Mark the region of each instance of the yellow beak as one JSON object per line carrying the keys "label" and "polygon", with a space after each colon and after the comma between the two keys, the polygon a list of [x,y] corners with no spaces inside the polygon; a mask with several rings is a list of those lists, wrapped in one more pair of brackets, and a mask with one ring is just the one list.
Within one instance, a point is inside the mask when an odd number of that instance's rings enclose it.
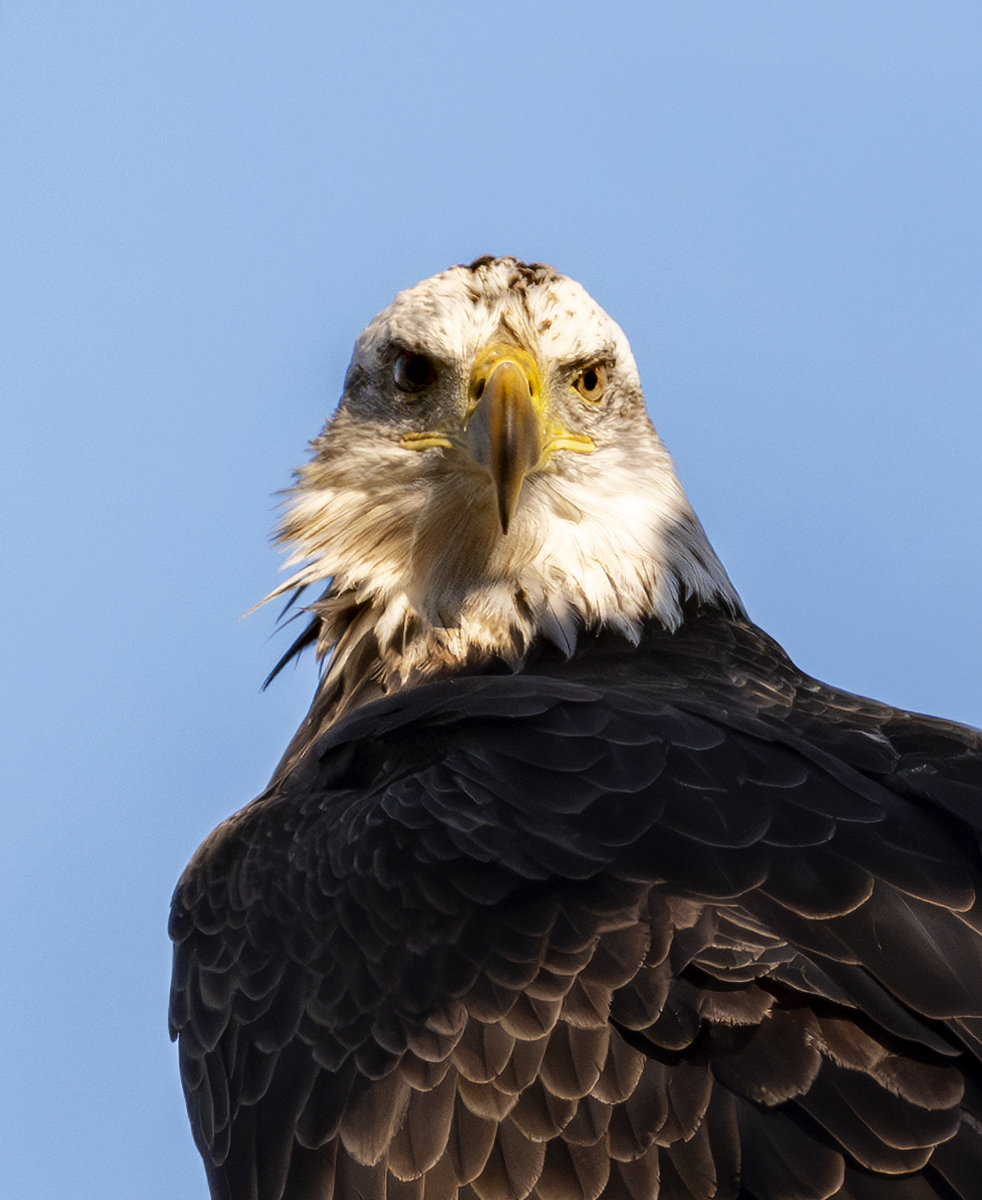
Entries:
{"label": "yellow beak", "polygon": [[537,367],[530,355],[516,348],[492,347],[478,358],[471,379],[472,403],[476,401],[466,428],[465,439],[472,457],[489,471],[496,493],[498,514],[502,532],[506,534],[517,506],[525,478],[538,466],[543,456],[544,438],[543,422],[540,415],[541,389]]}

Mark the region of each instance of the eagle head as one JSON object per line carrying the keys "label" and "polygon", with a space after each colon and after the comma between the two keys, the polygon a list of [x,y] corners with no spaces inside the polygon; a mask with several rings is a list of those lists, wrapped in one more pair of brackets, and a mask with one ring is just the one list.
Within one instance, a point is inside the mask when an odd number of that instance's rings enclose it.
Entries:
{"label": "eagle head", "polygon": [[488,257],[452,268],[403,291],[358,337],[337,411],[313,445],[313,457],[298,473],[278,535],[293,548],[287,565],[299,568],[273,595],[325,581],[328,588],[311,609],[320,654],[334,650],[330,671],[339,670],[368,636],[374,644],[370,670],[385,684],[496,656],[517,668],[540,639],[572,654],[581,636],[609,627],[636,641],[646,620],[677,628],[688,601],[739,611],[739,600],[681,488],[668,455],[647,415],[637,369],[624,333],[579,284],[544,265]]}

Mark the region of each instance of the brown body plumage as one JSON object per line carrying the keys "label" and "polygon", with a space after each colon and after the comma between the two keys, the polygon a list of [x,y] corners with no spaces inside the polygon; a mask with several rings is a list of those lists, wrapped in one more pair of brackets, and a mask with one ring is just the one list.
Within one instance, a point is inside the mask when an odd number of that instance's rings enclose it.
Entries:
{"label": "brown body plumage", "polygon": [[323,586],[295,651],[312,642],[329,661],[311,710],[264,794],[213,832],[188,867],[175,895],[171,929],[177,946],[171,1014],[192,1123],[214,1196],[226,1200],[449,1200],[710,1199],[970,1200],[982,1194],[982,904],[982,737],[969,729],[851,697],[807,678],[745,615],[646,417],[636,372],[624,336],[577,285],[546,268],[500,259],[453,269],[402,294],[359,338],[340,408],[302,472],[282,531],[302,565],[283,589]]}

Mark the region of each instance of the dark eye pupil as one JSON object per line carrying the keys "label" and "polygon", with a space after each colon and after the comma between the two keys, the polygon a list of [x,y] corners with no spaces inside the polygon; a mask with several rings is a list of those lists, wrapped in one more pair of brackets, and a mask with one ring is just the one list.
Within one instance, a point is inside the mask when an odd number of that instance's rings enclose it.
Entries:
{"label": "dark eye pupil", "polygon": [[422,354],[414,354],[408,353],[399,357],[396,362],[393,375],[395,384],[400,390],[408,392],[421,391],[434,381],[436,374],[433,364],[429,358]]}
{"label": "dark eye pupil", "polygon": [[431,367],[428,359],[422,355],[412,355],[405,364],[404,372],[406,380],[414,386],[423,387],[430,377]]}
{"label": "dark eye pupil", "polygon": [[604,395],[607,385],[607,369],[603,363],[592,366],[588,366],[582,369],[574,381],[574,386],[581,396],[592,403],[599,402]]}

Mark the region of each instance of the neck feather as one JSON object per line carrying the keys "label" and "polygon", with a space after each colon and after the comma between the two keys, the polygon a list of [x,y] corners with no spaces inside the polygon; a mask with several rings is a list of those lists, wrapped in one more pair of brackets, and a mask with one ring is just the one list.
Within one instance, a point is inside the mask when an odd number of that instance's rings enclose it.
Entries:
{"label": "neck feather", "polygon": [[636,642],[651,619],[671,631],[681,625],[684,610],[695,604],[742,615],[741,603],[678,482],[667,451],[655,437],[641,448],[606,447],[590,457],[587,471],[578,455],[571,471],[538,474],[527,479],[518,512],[506,537],[501,534],[489,485],[479,478],[443,468],[436,451],[425,480],[408,473],[416,457],[373,443],[370,464],[350,449],[340,464],[331,453],[319,455],[302,470],[280,536],[295,547],[289,564],[300,568],[268,598],[321,582],[329,583],[323,597],[311,606],[315,624],[283,661],[316,637],[318,654],[330,660],[323,687],[350,695],[368,676],[380,690],[498,659],[519,670],[532,648],[545,639],[570,656],[583,636],[608,628]]}

